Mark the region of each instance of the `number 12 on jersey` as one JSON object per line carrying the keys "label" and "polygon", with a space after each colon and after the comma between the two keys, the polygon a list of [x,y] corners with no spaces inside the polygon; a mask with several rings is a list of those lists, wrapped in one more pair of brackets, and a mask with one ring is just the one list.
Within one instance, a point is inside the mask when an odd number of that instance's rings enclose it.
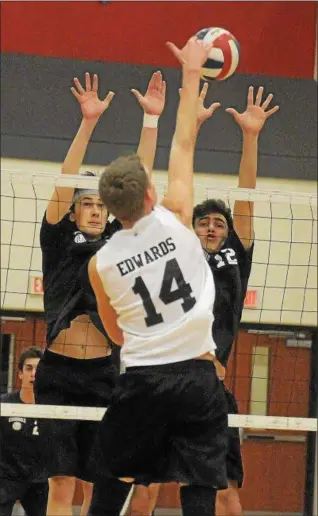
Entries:
{"label": "number 12 on jersey", "polygon": [[[176,258],[167,261],[165,268],[159,296],[160,300],[166,305],[172,303],[181,299],[183,301],[181,305],[184,311],[187,312],[196,304],[196,300],[193,294],[189,283],[186,283]],[[146,314],[145,321],[147,328],[164,322],[162,314],[158,313],[152,300],[151,295],[144,281],[141,276],[138,276],[135,281],[134,285],[132,289],[135,294],[140,295]],[[176,289],[172,290],[173,280],[175,280],[177,287]]]}

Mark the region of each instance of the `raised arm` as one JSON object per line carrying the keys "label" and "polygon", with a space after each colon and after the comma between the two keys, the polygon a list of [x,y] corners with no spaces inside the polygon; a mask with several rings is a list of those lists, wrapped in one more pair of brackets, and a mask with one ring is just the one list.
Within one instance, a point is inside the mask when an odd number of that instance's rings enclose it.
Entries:
{"label": "raised arm", "polygon": [[136,97],[140,105],[144,111],[143,126],[141,131],[140,140],[137,153],[146,169],[151,179],[157,145],[158,127],[158,121],[163,111],[165,103],[166,83],[163,81],[161,72],[159,71],[153,74],[148,85],[147,91],[144,96],[138,91],[134,89],[131,90]]}
{"label": "raised arm", "polygon": [[[88,144],[95,127],[104,111],[107,109],[114,95],[113,91],[109,93],[103,101],[98,98],[98,77],[95,73],[93,77],[93,84],[91,84],[91,79],[89,73],[85,73],[85,90],[82,86],[78,79],[74,78],[76,88],[72,87],[71,90],[73,94],[79,102],[83,116],[81,124],[68,152],[62,166],[62,174],[78,174],[84,158]],[[58,223],[67,212],[71,204],[74,191],[74,188],[57,187],[48,205],[46,215],[47,222],[54,224]]]}
{"label": "raised arm", "polygon": [[182,88],[177,115],[176,126],[171,147],[168,174],[168,185],[167,192],[161,204],[177,215],[185,226],[191,227],[193,207],[193,168],[194,152],[197,134],[197,105],[199,94],[200,72],[201,66],[206,60],[212,45],[205,44],[192,37],[181,51],[171,43],[168,44],[173,53],[182,64]]}
{"label": "raised arm", "polygon": [[[271,93],[262,104],[263,87],[259,87],[254,104],[254,88],[250,87],[248,91],[247,108],[243,113],[238,113],[234,108],[229,108],[225,111],[233,115],[234,119],[242,129],[243,144],[242,145],[242,153],[239,171],[239,188],[245,188],[254,189],[256,185],[258,157],[258,138],[261,130],[266,120],[278,110],[278,105],[267,111],[266,111],[273,97]],[[254,203],[249,201],[241,201],[237,200],[234,206],[234,228],[245,248],[251,247],[254,237],[254,227],[253,223]]]}

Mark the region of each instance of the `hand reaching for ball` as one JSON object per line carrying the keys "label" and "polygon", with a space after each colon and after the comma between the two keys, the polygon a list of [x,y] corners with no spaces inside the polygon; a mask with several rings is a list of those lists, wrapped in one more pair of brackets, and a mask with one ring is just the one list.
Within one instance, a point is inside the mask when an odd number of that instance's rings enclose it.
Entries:
{"label": "hand reaching for ball", "polygon": [[177,46],[170,42],[167,42],[167,45],[174,55],[186,70],[191,71],[200,71],[202,66],[206,61],[211,50],[214,44],[210,43],[206,43],[202,41],[197,39],[196,37],[191,37],[188,41],[184,47],[180,50]]}

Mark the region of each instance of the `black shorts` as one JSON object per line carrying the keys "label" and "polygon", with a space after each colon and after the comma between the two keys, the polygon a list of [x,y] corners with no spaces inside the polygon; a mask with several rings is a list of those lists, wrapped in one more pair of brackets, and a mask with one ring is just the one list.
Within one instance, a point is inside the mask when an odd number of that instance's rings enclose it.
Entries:
{"label": "black shorts", "polygon": [[223,388],[217,377],[214,365],[211,361],[197,360],[187,361],[166,365],[135,367],[129,368],[121,375],[110,406],[99,426],[95,445],[101,461],[98,474],[118,477],[132,477],[139,484],[177,482],[225,489],[227,485],[225,462],[227,419],[226,402]]}
{"label": "black shorts", "polygon": [[[239,429],[235,427],[228,427],[227,433],[228,443],[226,459],[227,476],[229,480],[237,482],[239,488],[241,488],[243,483],[244,474],[242,458],[241,453],[241,445],[240,438]],[[224,389],[227,402],[228,414],[238,414],[238,408],[236,400],[233,394],[226,388],[223,383]]]}
{"label": "black shorts", "polygon": [[13,508],[17,500],[19,500],[27,516],[45,516],[46,514],[48,494],[48,482],[22,482],[11,479],[0,478],[0,516],[11,516]]}
{"label": "black shorts", "polygon": [[[35,402],[41,404],[87,406],[106,407],[109,403],[113,391],[118,378],[118,372],[110,356],[94,359],[75,359],[46,350],[37,368],[35,383]],[[39,419],[39,431],[43,438],[47,456],[46,461],[50,477],[57,476],[72,476],[92,482],[93,474],[93,463],[89,461],[92,445],[98,422],[69,420]]]}

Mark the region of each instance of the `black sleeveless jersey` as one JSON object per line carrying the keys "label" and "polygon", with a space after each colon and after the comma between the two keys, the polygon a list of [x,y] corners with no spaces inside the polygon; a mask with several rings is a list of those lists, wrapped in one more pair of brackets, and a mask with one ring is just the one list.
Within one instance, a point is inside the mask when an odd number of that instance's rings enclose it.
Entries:
{"label": "black sleeveless jersey", "polygon": [[41,227],[40,236],[40,242],[42,253],[42,262],[44,297],[44,309],[47,326],[47,345],[50,346],[61,330],[68,328],[74,318],[82,314],[88,314],[96,327],[108,338],[98,314],[96,300],[94,294],[87,277],[87,266],[89,261],[95,254],[107,241],[112,234],[122,227],[116,219],[111,223],[107,223],[105,230],[100,240],[87,241],[85,234],[80,231],[74,222],[69,220],[69,212],[56,224],[49,224],[44,216]]}
{"label": "black sleeveless jersey", "polygon": [[[47,479],[45,468],[43,453],[43,441],[39,432],[36,419],[14,416],[8,417],[0,417],[0,436],[1,440],[0,475],[0,484],[2,479],[10,479],[19,482],[45,482]],[[0,398],[1,403],[23,403],[20,397],[20,392],[13,392],[6,394],[2,394]]]}
{"label": "black sleeveless jersey", "polygon": [[231,351],[233,342],[237,334],[242,314],[252,263],[254,243],[248,250],[244,248],[236,232],[232,230],[219,252],[215,253],[209,253],[205,251],[206,257],[214,277],[215,286],[214,321],[212,330],[214,340],[217,346],[216,357],[223,366],[226,367]]}

